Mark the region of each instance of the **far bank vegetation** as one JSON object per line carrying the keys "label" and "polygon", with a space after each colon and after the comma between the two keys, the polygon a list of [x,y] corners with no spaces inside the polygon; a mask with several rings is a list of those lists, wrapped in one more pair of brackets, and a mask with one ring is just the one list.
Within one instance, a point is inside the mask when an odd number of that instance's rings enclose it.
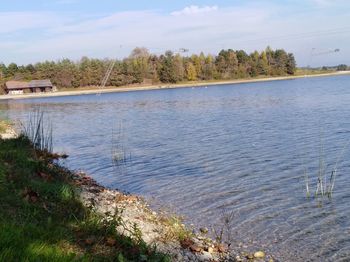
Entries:
{"label": "far bank vegetation", "polygon": [[[168,51],[160,55],[151,54],[146,48],[135,48],[127,58],[117,61],[106,86],[124,86],[136,84],[147,84],[178,83],[190,81],[204,81],[227,80],[265,76],[272,76],[293,75],[296,70],[296,62],[293,54],[281,49],[274,50],[268,47],[262,52],[255,51],[249,54],[242,50],[222,50],[216,55],[207,55],[203,53],[186,56]],[[64,59],[57,61],[48,61],[20,66],[14,63],[8,65],[0,64],[0,80],[3,82],[9,80],[23,80],[50,79],[54,85],[60,88],[75,88],[93,86],[99,86],[108,68],[112,61],[111,59],[95,59],[84,57],[77,61],[73,61],[68,59]]]}

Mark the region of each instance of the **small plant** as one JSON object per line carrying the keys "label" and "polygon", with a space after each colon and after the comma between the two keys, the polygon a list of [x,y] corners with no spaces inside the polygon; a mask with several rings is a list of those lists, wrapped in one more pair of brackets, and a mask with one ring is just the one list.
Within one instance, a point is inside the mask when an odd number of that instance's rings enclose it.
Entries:
{"label": "small plant", "polygon": [[142,236],[142,232],[136,223],[133,223],[133,225],[131,229],[131,238],[138,244],[142,243],[143,241]]}
{"label": "small plant", "polygon": [[304,163],[304,173],[305,181],[306,189],[306,193],[307,197],[310,197],[310,195],[309,180],[308,171],[306,166]]}
{"label": "small plant", "polygon": [[162,225],[157,228],[160,236],[160,240],[164,242],[179,241],[181,242],[185,240],[193,237],[193,232],[192,228],[189,228],[184,225],[184,218],[180,216],[176,215],[174,211],[167,208],[165,209],[159,210],[157,217],[153,217],[155,223],[159,223]]}
{"label": "small plant", "polygon": [[183,221],[181,218],[175,215],[172,215],[172,216],[165,218],[164,222],[168,227],[166,234],[167,238],[172,239],[176,239],[180,241],[190,238],[192,235],[192,233],[184,226]]}
{"label": "small plant", "polygon": [[217,225],[213,227],[213,232],[216,240],[220,243],[226,243],[229,247],[231,244],[233,239],[232,236],[233,220],[235,215],[233,211],[229,211],[225,209],[223,209],[221,214],[220,221]]}
{"label": "small plant", "polygon": [[342,150],[338,156],[335,164],[332,170],[330,178],[330,182],[327,191],[328,195],[331,196],[333,192],[335,184],[336,174],[337,176],[337,170],[339,162],[343,159],[345,153],[350,143],[350,139],[344,146]]}
{"label": "small plant", "polygon": [[[330,197],[332,196],[335,185],[336,178],[338,169],[338,165],[341,160],[342,160],[346,150],[349,146],[350,142],[350,139],[344,146],[336,159],[335,165],[331,171],[329,179],[327,177],[326,170],[325,166],[326,166],[324,158],[324,150],[323,143],[321,143],[319,160],[319,164],[317,180],[316,188],[315,193],[315,197],[321,196],[322,197],[326,196]],[[309,197],[311,196],[309,182],[310,182],[308,172],[308,170],[304,164],[305,167],[304,172],[306,191],[306,196]]]}
{"label": "small plant", "polygon": [[67,201],[73,199],[74,199],[75,195],[74,196],[74,192],[71,186],[69,185],[63,185],[60,191],[61,195],[61,199],[65,201]]}
{"label": "small plant", "polygon": [[44,112],[39,109],[30,115],[28,120],[26,124],[22,124],[22,134],[26,137],[32,142],[35,149],[45,152],[52,153],[53,149],[52,134],[53,131],[51,122],[46,123],[44,116]]}
{"label": "small plant", "polygon": [[126,137],[123,130],[123,126],[121,122],[118,129],[116,132],[112,131],[112,151],[111,149],[112,159],[113,165],[116,167],[120,167],[125,165],[131,158],[131,154],[129,153],[128,155],[125,144]]}

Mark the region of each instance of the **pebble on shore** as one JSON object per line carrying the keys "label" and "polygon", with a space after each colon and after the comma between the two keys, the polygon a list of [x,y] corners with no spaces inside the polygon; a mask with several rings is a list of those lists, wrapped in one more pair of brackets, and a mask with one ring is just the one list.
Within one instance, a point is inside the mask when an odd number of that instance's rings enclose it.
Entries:
{"label": "pebble on shore", "polygon": [[257,258],[264,258],[265,257],[265,253],[262,251],[258,251],[254,253],[254,257]]}

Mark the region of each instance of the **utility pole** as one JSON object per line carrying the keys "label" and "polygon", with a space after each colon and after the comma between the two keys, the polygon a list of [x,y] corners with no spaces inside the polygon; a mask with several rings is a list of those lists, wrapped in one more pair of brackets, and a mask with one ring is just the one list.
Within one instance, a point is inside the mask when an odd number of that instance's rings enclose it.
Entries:
{"label": "utility pole", "polygon": [[[100,90],[102,90],[106,85],[109,79],[115,65],[117,61],[117,59],[113,59],[110,63],[104,76],[99,87]],[[178,54],[182,53],[186,53],[189,52],[189,49],[185,48],[179,48],[179,50],[173,52]],[[96,94],[98,95],[102,94],[101,93],[101,91]],[[120,48],[122,48],[122,45],[120,45]]]}
{"label": "utility pole", "polygon": [[107,82],[111,74],[116,63],[117,59],[113,59],[115,60],[112,60],[108,67],[107,71],[103,79],[100,87],[101,89],[105,88]]}
{"label": "utility pole", "polygon": [[[117,59],[113,59],[110,63],[107,69],[106,73],[103,78],[100,86],[99,87],[100,90],[105,88],[106,85],[109,79],[115,65],[117,61]],[[98,95],[102,94],[101,93],[101,91],[96,94]],[[120,49],[122,48],[122,45],[119,45]]]}

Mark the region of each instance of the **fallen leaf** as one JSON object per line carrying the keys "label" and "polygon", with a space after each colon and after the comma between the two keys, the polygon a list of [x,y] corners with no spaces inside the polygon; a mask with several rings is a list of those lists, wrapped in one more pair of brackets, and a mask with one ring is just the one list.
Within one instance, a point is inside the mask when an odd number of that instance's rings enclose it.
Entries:
{"label": "fallen leaf", "polygon": [[223,244],[218,244],[217,248],[219,252],[224,253],[225,253],[229,250],[228,249],[227,245]]}
{"label": "fallen leaf", "polygon": [[85,243],[88,245],[92,245],[94,242],[95,241],[91,238],[89,238],[85,240]]}
{"label": "fallen leaf", "polygon": [[199,252],[203,251],[203,249],[197,245],[194,244],[190,246],[190,250],[193,252]]}
{"label": "fallen leaf", "polygon": [[180,243],[180,245],[183,246],[181,247],[185,249],[190,247],[190,246],[194,244],[194,241],[190,239],[186,238],[188,239],[181,240]]}
{"label": "fallen leaf", "polygon": [[116,242],[115,238],[109,237],[106,239],[106,244],[109,246],[113,246],[117,243]]}
{"label": "fallen leaf", "polygon": [[35,203],[36,202],[37,202],[39,198],[39,194],[36,192],[26,187],[26,188],[23,190],[22,195],[25,199],[26,201]]}
{"label": "fallen leaf", "polygon": [[46,181],[50,181],[51,180],[51,176],[47,174],[42,172],[38,172],[38,176]]}

